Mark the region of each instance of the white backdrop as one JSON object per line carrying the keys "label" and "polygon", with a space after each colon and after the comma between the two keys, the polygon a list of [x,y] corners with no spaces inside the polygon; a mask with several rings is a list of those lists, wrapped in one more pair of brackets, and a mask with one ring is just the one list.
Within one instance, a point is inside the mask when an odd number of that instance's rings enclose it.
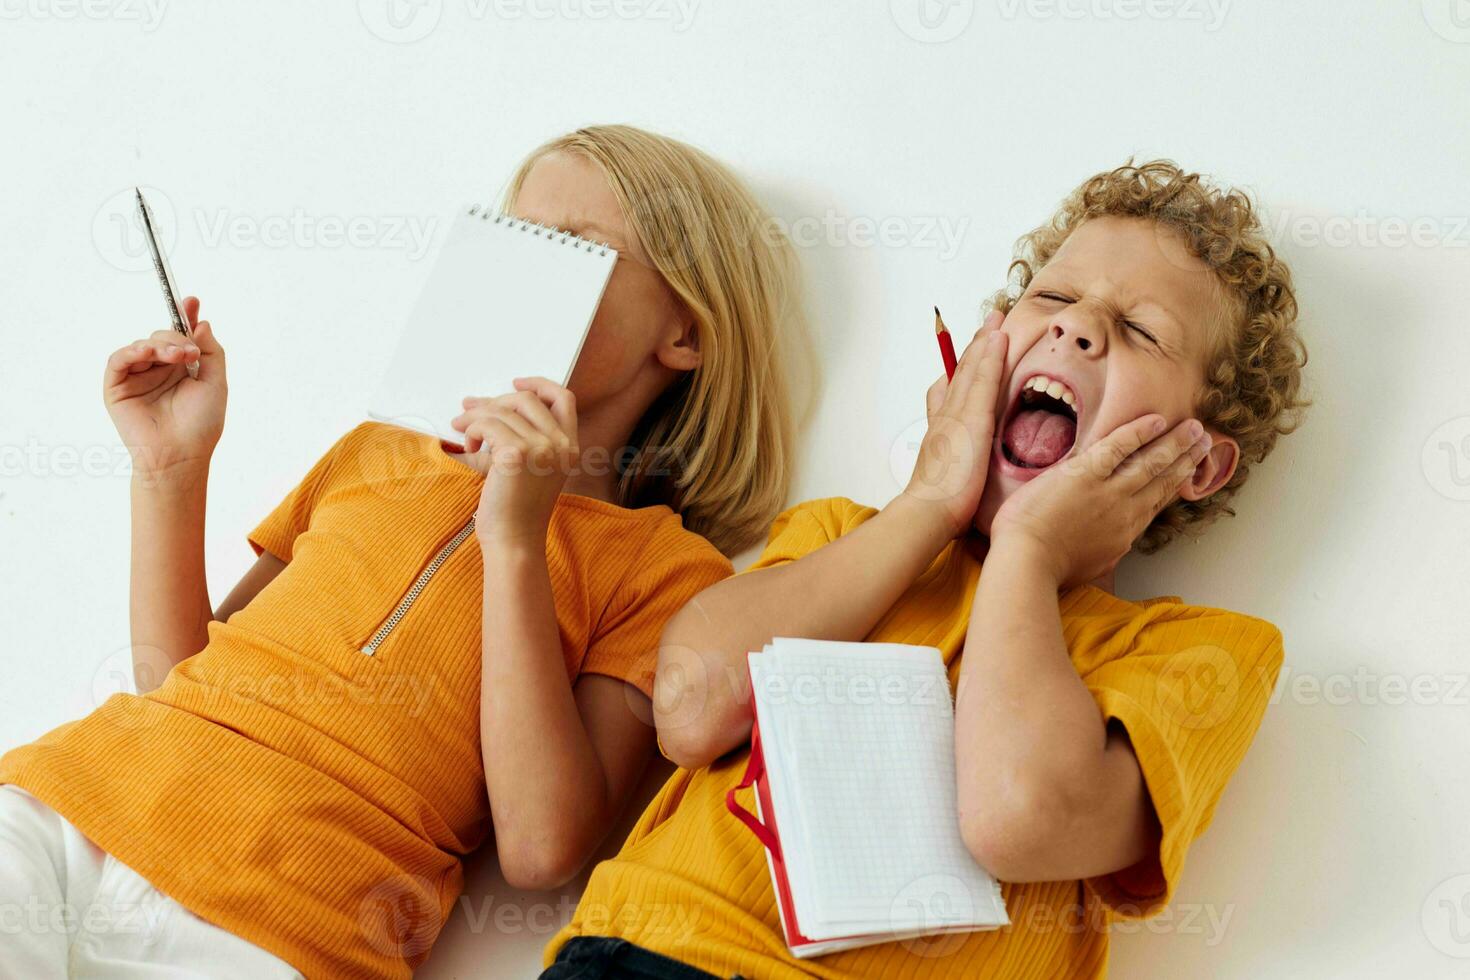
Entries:
{"label": "white backdrop", "polygon": [[[974,323],[980,300],[1001,281],[1013,238],[1042,220],[1074,183],[1131,155],[1168,156],[1256,191],[1298,276],[1315,409],[1239,497],[1239,516],[1120,575],[1125,597],[1170,593],[1267,617],[1285,631],[1288,661],[1276,699],[1209,832],[1193,847],[1176,915],[1118,936],[1112,964],[1117,977],[1461,976],[1470,966],[1470,892],[1467,555],[1470,551],[1470,339],[1469,129],[1470,5],[1463,0],[1268,3],[1243,0],[899,0],[871,3],[687,0],[367,0],[354,4],[173,4],[159,0],[0,0],[0,221],[0,399],[0,549],[6,560],[0,619],[0,748],[31,739],[105,699],[127,657],[128,477],[98,390],[107,352],[166,323],[157,287],[121,222],[133,183],[153,189],[185,291],[197,293],[230,357],[230,414],[214,468],[207,529],[210,591],[217,602],[253,559],[243,535],[351,424],[419,286],[445,213],[464,200],[493,198],[517,158],[546,137],[588,122],[629,121],[691,140],[735,165],[798,235],[827,383],[805,442],[795,498],[840,493],[880,505],[900,488],[892,467],[937,366],[928,310],[938,301],[955,328]],[[525,976],[569,897],[511,895],[483,868],[426,976]]]}

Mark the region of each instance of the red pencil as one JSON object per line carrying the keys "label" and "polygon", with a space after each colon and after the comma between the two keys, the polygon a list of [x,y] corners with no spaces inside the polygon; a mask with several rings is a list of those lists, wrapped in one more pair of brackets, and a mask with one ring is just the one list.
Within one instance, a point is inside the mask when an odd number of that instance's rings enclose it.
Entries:
{"label": "red pencil", "polygon": [[951,335],[944,324],[937,306],[934,308],[935,314],[935,329],[947,377],[952,379],[956,369],[957,361]]}

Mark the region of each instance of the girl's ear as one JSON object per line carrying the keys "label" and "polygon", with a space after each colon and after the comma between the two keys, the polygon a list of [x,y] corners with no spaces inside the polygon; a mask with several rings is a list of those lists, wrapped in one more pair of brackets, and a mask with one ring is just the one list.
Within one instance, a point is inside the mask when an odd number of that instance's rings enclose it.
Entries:
{"label": "girl's ear", "polygon": [[693,371],[702,364],[702,353],[700,347],[698,329],[693,317],[684,311],[677,321],[669,329],[655,353],[657,358],[662,365],[673,370],[683,372]]}
{"label": "girl's ear", "polygon": [[1206,428],[1213,441],[1210,450],[1198,464],[1179,494],[1182,499],[1196,501],[1208,497],[1226,484],[1234,473],[1239,459],[1239,444],[1232,438]]}

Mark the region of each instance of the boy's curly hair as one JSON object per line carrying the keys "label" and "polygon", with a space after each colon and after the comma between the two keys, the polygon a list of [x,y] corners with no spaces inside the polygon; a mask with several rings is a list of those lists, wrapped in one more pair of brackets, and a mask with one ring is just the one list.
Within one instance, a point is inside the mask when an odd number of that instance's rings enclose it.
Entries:
{"label": "boy's curly hair", "polygon": [[1309,402],[1298,397],[1308,353],[1295,327],[1298,311],[1290,270],[1270,245],[1252,200],[1238,189],[1220,189],[1166,159],[1136,165],[1131,158],[1125,165],[1089,178],[1067,197],[1050,221],[1018,239],[1006,286],[987,301],[986,308],[1008,312],[1025,290],[1036,272],[1051,260],[1071,232],[1088,219],[1105,215],[1147,218],[1180,232],[1191,251],[1213,269],[1230,300],[1205,367],[1205,385],[1196,405],[1196,418],[1237,440],[1241,457],[1230,480],[1212,495],[1198,501],[1176,500],[1160,512],[1134,544],[1143,554],[1156,552],[1182,533],[1196,534],[1223,513],[1234,514],[1228,502],[1246,481],[1252,466],[1269,454],[1279,436],[1295,431]]}

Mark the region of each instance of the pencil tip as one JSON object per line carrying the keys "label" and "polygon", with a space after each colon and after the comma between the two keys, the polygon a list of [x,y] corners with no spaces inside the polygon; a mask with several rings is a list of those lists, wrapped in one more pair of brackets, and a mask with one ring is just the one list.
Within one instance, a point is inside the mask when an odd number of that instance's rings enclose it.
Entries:
{"label": "pencil tip", "polygon": [[939,310],[937,306],[934,307],[935,317],[935,330],[937,334],[945,332],[946,328],[944,324]]}

